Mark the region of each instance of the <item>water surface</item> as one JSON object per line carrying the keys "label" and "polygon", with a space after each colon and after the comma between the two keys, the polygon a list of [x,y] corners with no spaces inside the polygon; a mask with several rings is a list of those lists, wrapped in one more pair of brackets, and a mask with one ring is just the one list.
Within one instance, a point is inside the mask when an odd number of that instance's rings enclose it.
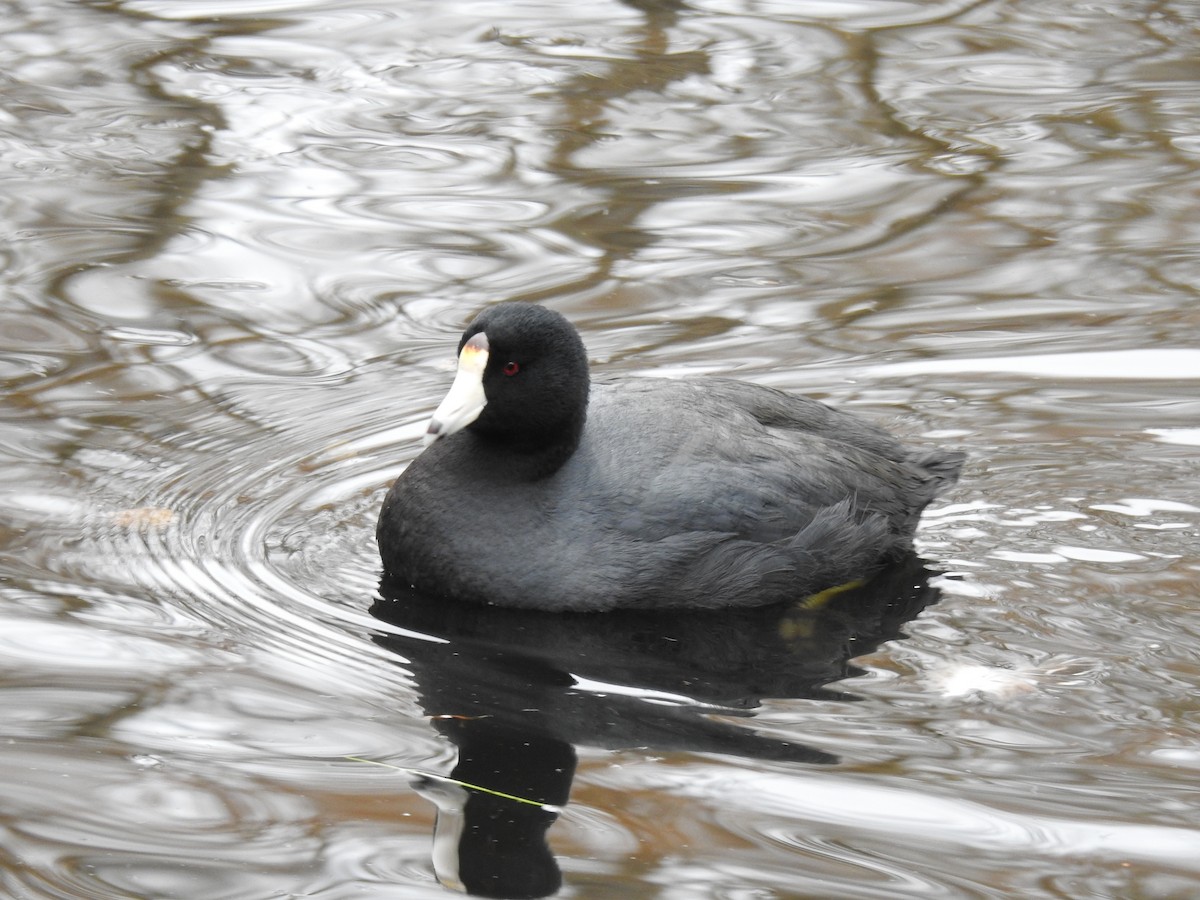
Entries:
{"label": "water surface", "polygon": [[[435,803],[454,788],[347,757],[445,776],[530,742],[534,769],[568,774],[539,788],[562,814],[523,811],[567,897],[1186,897],[1200,891],[1200,626],[1196,546],[1200,524],[1200,16],[1190,3],[636,2],[237,0],[7,3],[0,40],[1,377],[0,558],[0,893],[16,898],[435,897]],[[733,376],[811,394],[876,419],[916,442],[960,446],[972,457],[961,484],[925,516],[919,546],[932,574],[795,619],[717,623],[674,634],[661,624],[598,627],[392,618],[382,612],[372,525],[387,485],[417,453],[422,424],[448,384],[457,332],[476,309],[499,298],[543,301],[578,322],[598,372]]]}

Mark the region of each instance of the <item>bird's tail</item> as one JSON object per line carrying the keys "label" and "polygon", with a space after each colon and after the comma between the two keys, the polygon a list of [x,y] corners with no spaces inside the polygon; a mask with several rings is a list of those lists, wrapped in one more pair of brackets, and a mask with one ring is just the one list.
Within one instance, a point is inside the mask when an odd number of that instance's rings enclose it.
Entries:
{"label": "bird's tail", "polygon": [[957,482],[963,465],[966,459],[966,454],[960,451],[935,450],[915,453],[909,458],[910,462],[927,474],[930,488],[929,499],[938,496]]}

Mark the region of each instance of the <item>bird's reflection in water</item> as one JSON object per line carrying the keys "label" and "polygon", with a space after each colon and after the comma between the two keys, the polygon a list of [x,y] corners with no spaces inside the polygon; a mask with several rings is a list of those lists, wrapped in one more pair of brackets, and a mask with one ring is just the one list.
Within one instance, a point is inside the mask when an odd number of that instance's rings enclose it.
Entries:
{"label": "bird's reflection in water", "polygon": [[730,754],[748,758],[815,764],[838,762],[831,753],[762,734],[730,717],[752,717],[763,698],[856,699],[824,685],[860,673],[849,661],[900,635],[900,628],[938,597],[922,560],[911,555],[862,585],[781,606],[721,611],[672,610],[649,613],[556,614],[453,604],[422,597],[385,581],[371,613],[380,620],[442,641],[381,634],[374,639],[406,660],[415,677],[425,711],[460,753],[449,782],[419,777],[414,786],[439,807],[433,862],[441,882],[478,896],[518,898],[547,897],[559,888],[562,877],[546,842],[546,833],[569,796],[576,760],[574,745]]}

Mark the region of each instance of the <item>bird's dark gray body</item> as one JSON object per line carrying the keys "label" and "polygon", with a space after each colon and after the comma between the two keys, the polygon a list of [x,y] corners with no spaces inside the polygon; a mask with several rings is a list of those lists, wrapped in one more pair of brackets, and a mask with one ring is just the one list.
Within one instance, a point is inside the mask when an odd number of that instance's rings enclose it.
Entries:
{"label": "bird's dark gray body", "polygon": [[421,590],[459,600],[550,610],[676,607],[707,608],[757,605],[792,599],[864,576],[890,557],[909,547],[921,510],[957,477],[964,455],[948,451],[914,452],[878,427],[813,400],[730,379],[643,379],[593,382],[579,444],[556,471],[540,476],[521,464],[511,448],[466,429],[432,444],[399,478],[386,498],[377,533],[387,575]]}

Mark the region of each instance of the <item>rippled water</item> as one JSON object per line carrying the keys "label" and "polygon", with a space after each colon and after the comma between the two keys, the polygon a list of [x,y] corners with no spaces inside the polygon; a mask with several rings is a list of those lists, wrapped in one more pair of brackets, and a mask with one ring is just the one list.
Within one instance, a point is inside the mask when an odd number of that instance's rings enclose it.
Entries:
{"label": "rippled water", "polygon": [[[1200,892],[1200,562],[1200,13],[1185,2],[634,2],[598,4],[316,0],[17,0],[2,6],[0,426],[0,894],[15,898],[436,897],[457,805],[493,824],[495,844],[464,847],[460,876],[574,897],[1188,897]],[[373,521],[386,486],[417,452],[421,424],[446,387],[457,330],[476,308],[500,298],[544,301],[579,322],[597,369],[611,372],[722,373],[809,393],[864,413],[917,441],[960,446],[972,456],[961,485],[926,516],[920,542],[929,566],[788,617],[681,622],[452,616],[379,596]],[[555,807],[461,793],[445,775]]]}

